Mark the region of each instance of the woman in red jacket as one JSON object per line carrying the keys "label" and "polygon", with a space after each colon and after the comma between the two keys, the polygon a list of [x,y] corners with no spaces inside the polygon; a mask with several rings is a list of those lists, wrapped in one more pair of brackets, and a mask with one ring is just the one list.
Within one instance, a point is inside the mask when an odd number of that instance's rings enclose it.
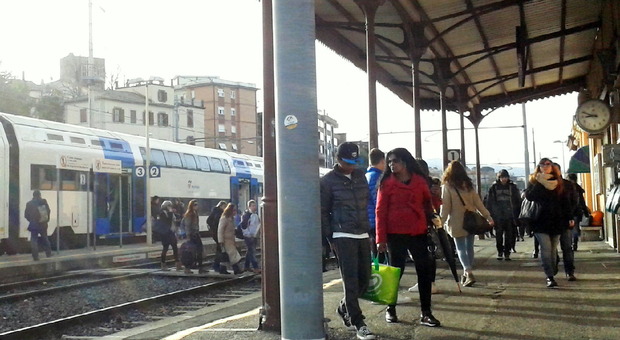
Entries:
{"label": "woman in red jacket", "polygon": [[[440,322],[431,314],[431,305],[432,259],[428,249],[427,226],[427,217],[432,213],[431,196],[427,180],[418,164],[409,151],[403,148],[397,148],[387,153],[386,159],[387,167],[381,179],[377,198],[376,219],[376,240],[379,252],[384,252],[387,248],[391,265],[400,268],[402,277],[409,250],[413,258],[417,274],[422,313],[420,323],[429,327],[439,326]],[[387,322],[398,322],[395,305],[389,305],[385,316]]]}

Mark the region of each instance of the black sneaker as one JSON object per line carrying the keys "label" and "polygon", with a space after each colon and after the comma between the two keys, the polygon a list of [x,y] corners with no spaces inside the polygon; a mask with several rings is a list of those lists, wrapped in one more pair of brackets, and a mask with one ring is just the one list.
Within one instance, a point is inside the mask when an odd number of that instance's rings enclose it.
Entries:
{"label": "black sneaker", "polygon": [[398,318],[397,316],[395,307],[388,307],[385,315],[386,322],[391,323],[398,323]]}
{"label": "black sneaker", "polygon": [[575,281],[578,279],[573,275],[575,274],[570,273],[568,274],[566,274],[567,280],[570,281]]}
{"label": "black sneaker", "polygon": [[532,255],[532,258],[536,259],[537,257],[538,259],[538,252],[534,252]]}
{"label": "black sneaker", "polygon": [[551,288],[559,286],[558,285],[556,281],[555,281],[553,277],[550,277],[546,279],[546,284],[547,288]]}
{"label": "black sneaker", "polygon": [[428,313],[421,314],[421,317],[420,324],[431,327],[435,327],[440,326],[440,321],[435,318],[429,311]]}
{"label": "black sneaker", "polygon": [[504,260],[507,261],[511,261],[510,254],[510,253],[504,255]]}
{"label": "black sneaker", "polygon": [[342,310],[341,309],[342,306],[339,306],[336,311],[337,311],[338,315],[342,318],[343,325],[347,328],[351,330],[355,330],[356,328],[351,324],[349,316]]}
{"label": "black sneaker", "polygon": [[497,260],[501,261],[502,259],[503,261],[503,255],[500,253],[498,253],[497,256]]}

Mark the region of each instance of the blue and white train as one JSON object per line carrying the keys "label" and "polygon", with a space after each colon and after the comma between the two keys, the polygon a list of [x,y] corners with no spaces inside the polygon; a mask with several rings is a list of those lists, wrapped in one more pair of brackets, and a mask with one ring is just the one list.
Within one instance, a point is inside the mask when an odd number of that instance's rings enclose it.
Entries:
{"label": "blue and white train", "polygon": [[[61,248],[85,247],[87,238],[93,239],[93,229],[98,242],[123,235],[125,242],[145,241],[144,227],[146,218],[145,176],[139,177],[134,169],[145,164],[147,140],[143,137],[0,113],[0,254],[11,254],[28,251],[30,234],[26,229],[28,224],[23,215],[26,203],[31,199],[33,190],[40,190],[52,210],[48,231],[52,244],[56,242],[56,233],[60,232]],[[151,164],[160,167],[160,177],[149,179],[150,195],[180,201],[186,204],[191,199],[198,199],[199,205],[201,233],[208,234],[206,216],[221,199],[238,204],[240,211],[249,199],[261,200],[263,187],[263,158],[159,140],[150,139]],[[78,159],[83,164],[94,164],[99,160],[116,160],[121,162],[122,174],[93,172],[91,165],[81,171],[59,166],[62,158]]]}

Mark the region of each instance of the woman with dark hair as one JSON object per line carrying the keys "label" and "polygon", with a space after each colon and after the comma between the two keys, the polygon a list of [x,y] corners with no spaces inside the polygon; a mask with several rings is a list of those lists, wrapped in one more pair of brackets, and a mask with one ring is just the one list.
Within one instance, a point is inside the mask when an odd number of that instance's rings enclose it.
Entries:
{"label": "woman with dark hair", "polygon": [[[218,226],[218,241],[222,251],[228,255],[229,260],[228,262],[232,267],[234,274],[241,274],[242,272],[237,264],[241,261],[241,257],[236,247],[235,234],[235,228],[236,228],[234,220],[237,210],[235,204],[231,203],[228,203],[220,218]],[[226,271],[225,264],[220,262],[220,268],[224,268],[223,271]]]}
{"label": "woman with dark hair", "polygon": [[[198,203],[196,199],[192,199],[189,203],[185,214],[181,222],[181,224],[186,231],[189,236],[190,242],[194,244],[196,249],[196,257],[197,255],[199,273],[205,272],[202,268],[203,260],[203,244],[200,236],[199,229]],[[185,274],[191,274],[190,268],[185,268]]]}
{"label": "woman with dark hair", "polygon": [[463,227],[463,223],[465,211],[467,210],[480,212],[489,222],[492,226],[494,223],[489,212],[485,207],[478,193],[474,190],[472,181],[468,176],[465,169],[461,163],[457,161],[452,161],[445,170],[443,176],[441,218],[446,224],[446,230],[454,239],[459,259],[464,269],[464,274],[461,281],[462,285],[470,288],[476,281],[473,274],[474,254],[474,235],[467,232]]}
{"label": "woman with dark hair", "polygon": [[542,267],[546,277],[546,284],[548,288],[556,287],[557,284],[554,278],[558,271],[557,260],[557,247],[562,233],[566,230],[567,226],[573,227],[574,223],[570,201],[570,197],[565,189],[559,168],[553,166],[553,162],[547,158],[542,158],[535,170],[530,176],[528,186],[525,192],[525,196],[528,200],[540,203],[541,211],[538,219],[531,221],[531,225],[534,235],[540,246],[540,255]]}
{"label": "woman with dark hair", "polygon": [[[427,224],[427,217],[432,213],[431,196],[426,176],[413,156],[405,148],[397,148],[387,152],[386,161],[387,166],[381,178],[377,199],[376,218],[376,240],[379,252],[385,252],[387,248],[391,266],[400,267],[402,277],[409,250],[414,261],[417,275],[422,314],[420,320],[421,324],[432,327],[441,325],[431,312],[431,290],[433,265],[431,256],[428,249]],[[398,322],[395,305],[389,305],[386,312],[386,322]]]}

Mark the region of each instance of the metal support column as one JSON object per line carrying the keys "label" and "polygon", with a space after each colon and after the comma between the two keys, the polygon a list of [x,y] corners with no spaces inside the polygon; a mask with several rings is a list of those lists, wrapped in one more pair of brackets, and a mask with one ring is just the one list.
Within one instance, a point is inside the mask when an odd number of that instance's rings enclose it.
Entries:
{"label": "metal support column", "polygon": [[527,128],[526,109],[526,104],[522,102],[523,129],[524,135],[524,163],[525,175],[525,179],[526,187],[528,182],[530,173],[529,154],[529,148]]}
{"label": "metal support column", "polygon": [[466,105],[464,101],[467,97],[467,90],[466,86],[459,86],[454,88],[457,98],[459,113],[460,117],[460,157],[462,164],[466,166],[465,138],[464,116]]}
{"label": "metal support column", "polygon": [[406,39],[409,44],[410,54],[412,65],[412,94],[413,96],[412,101],[414,112],[415,151],[415,157],[421,160],[422,154],[421,118],[420,115],[421,110],[420,95],[420,79],[419,64],[422,56],[428,47],[428,42],[425,37],[424,32],[424,25],[420,23],[413,23],[408,28]]}
{"label": "metal support column", "polygon": [[366,36],[366,50],[367,70],[369,114],[369,150],[373,148],[378,148],[378,135],[377,112],[376,83],[376,70],[375,47],[375,15],[378,7],[384,3],[384,0],[355,0],[365,14]]}
{"label": "metal support column", "polygon": [[[318,119],[316,89],[315,24],[315,0],[274,0],[273,4],[276,117],[276,149],[277,157],[279,252],[287,255],[280,258],[280,270],[282,339],[325,339],[324,331],[320,216],[318,162],[318,136],[316,132]],[[299,189],[303,182],[303,190]]]}
{"label": "metal support column", "polygon": [[448,157],[448,143],[447,119],[445,105],[445,87],[440,85],[440,103],[442,131],[442,142],[443,164],[445,170],[449,162]]}
{"label": "metal support column", "polygon": [[263,232],[262,243],[262,306],[260,318],[260,328],[265,330],[280,331],[281,327],[279,271],[278,227],[277,214],[277,183],[275,130],[274,77],[273,33],[272,0],[263,0],[262,5],[263,27],[263,98],[264,103],[263,122],[264,188],[262,223]]}

